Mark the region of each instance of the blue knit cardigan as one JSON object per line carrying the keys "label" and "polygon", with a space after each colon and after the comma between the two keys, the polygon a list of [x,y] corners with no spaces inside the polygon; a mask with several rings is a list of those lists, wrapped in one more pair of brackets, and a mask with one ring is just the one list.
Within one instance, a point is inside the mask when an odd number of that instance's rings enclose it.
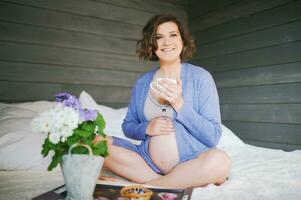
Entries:
{"label": "blue knit cardigan", "polygon": [[[184,103],[182,108],[177,112],[175,111],[173,115],[173,121],[176,132],[176,137],[179,153],[180,163],[192,159],[196,157],[205,151],[216,146],[221,136],[221,125],[219,101],[217,90],[213,79],[209,72],[202,68],[188,63],[182,63],[181,73],[180,77],[183,83],[182,87]],[[127,113],[122,125],[123,132],[128,137],[137,140],[142,140],[141,145],[148,145],[150,138],[145,132],[149,122],[144,115],[144,106],[151,82],[155,73],[160,68],[157,68],[139,77],[132,90]]]}

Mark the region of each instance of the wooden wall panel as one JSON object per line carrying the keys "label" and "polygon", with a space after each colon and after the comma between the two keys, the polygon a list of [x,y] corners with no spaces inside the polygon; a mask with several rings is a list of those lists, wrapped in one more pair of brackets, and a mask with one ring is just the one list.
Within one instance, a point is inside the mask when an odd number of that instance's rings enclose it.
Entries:
{"label": "wooden wall panel", "polygon": [[294,150],[290,148],[293,146],[297,147],[301,138],[301,132],[300,134],[301,124],[286,124],[264,123],[245,122],[229,121],[224,121],[225,125],[230,127],[240,137],[247,141],[249,141],[252,143],[256,142],[262,143],[264,142],[270,144],[274,143],[274,148],[278,148],[275,146],[275,142],[281,144],[281,147],[285,147],[285,143],[289,145],[285,150]]}
{"label": "wooden wall panel", "polygon": [[201,31],[194,31],[194,36],[196,39],[198,44],[204,44],[228,38],[231,38],[245,34],[254,32],[283,24],[289,23],[300,19],[300,15],[301,3],[300,1],[295,1],[290,3],[269,9],[268,9],[263,12],[259,12],[250,16],[247,16],[233,20],[205,29]]}
{"label": "wooden wall panel", "polygon": [[207,66],[207,69],[213,72],[223,71],[227,71],[235,69],[239,69],[255,67],[259,66],[289,63],[299,61],[301,60],[301,54],[299,53],[301,50],[301,41],[296,41],[298,42],[287,43],[280,45],[273,46],[269,46],[264,48],[248,50],[249,51],[243,51],[230,54],[223,55],[216,57],[204,59],[195,59],[194,62],[200,64]]}
{"label": "wooden wall panel", "polygon": [[[267,1],[255,0],[238,0],[236,1],[232,0],[228,3],[225,1],[216,1],[216,9],[213,9],[213,12],[209,12],[204,15],[199,15],[197,14],[194,18],[190,19],[189,24],[193,32],[195,32],[225,23],[236,19],[243,18],[250,15],[282,5],[285,5],[290,0],[271,0]],[[190,4],[190,8],[200,4],[200,2],[196,1]],[[195,13],[198,13],[198,10],[196,10]],[[223,2],[220,5],[219,2]]]}
{"label": "wooden wall panel", "polygon": [[247,104],[267,104],[288,103],[299,104],[301,101],[301,92],[300,94],[301,83],[293,83],[289,84],[276,84],[270,85],[254,86],[236,87],[222,88],[218,89],[220,100],[223,104],[231,104],[231,105],[240,103]]}
{"label": "wooden wall panel", "polygon": [[210,43],[206,45],[202,45],[198,46],[199,51],[195,56],[199,58],[199,59],[203,59],[217,57],[220,55],[233,54],[237,52],[248,51],[248,50],[264,48],[268,46],[275,46],[279,45],[293,42],[301,40],[301,31],[299,27],[301,27],[301,19],[296,21],[288,23],[283,25],[261,30],[254,33],[250,33],[239,36],[234,37],[226,40],[220,40]]}
{"label": "wooden wall panel", "polygon": [[216,81],[219,88],[231,87],[246,86],[267,85],[283,83],[291,83],[300,82],[301,78],[301,62],[294,62],[292,63],[279,64],[268,66],[261,66],[253,68],[249,68],[241,69],[230,71],[220,72],[214,73],[214,77]]}
{"label": "wooden wall panel", "polygon": [[0,101],[11,102],[33,100],[53,100],[55,93],[63,91],[72,92],[78,95],[83,89],[89,93],[99,102],[117,106],[123,106],[127,104],[132,86],[139,75],[155,67],[158,63],[139,61],[135,53],[137,40],[141,38],[141,30],[149,18],[158,13],[173,13],[179,17],[181,21],[187,23],[186,4],[181,0],[173,1],[113,0],[80,0],[76,1],[70,0],[46,0],[42,1],[30,0],[6,0],[0,2]]}
{"label": "wooden wall panel", "polygon": [[198,1],[192,0],[189,6],[189,23],[197,42],[198,51],[192,62],[205,68],[211,72],[216,82],[220,98],[222,119],[224,123],[246,142],[250,144],[272,148],[279,148],[287,150],[301,149],[301,137],[300,133],[301,117],[301,68],[300,64],[301,38],[301,1],[280,0],[266,1],[253,1],[243,0],[223,1],[204,1],[207,3],[199,13],[196,9],[203,7]]}

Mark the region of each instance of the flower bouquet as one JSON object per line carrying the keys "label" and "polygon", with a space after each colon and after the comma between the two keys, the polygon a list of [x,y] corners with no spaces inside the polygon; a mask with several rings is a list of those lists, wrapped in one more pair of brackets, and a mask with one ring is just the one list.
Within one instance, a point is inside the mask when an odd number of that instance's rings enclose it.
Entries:
{"label": "flower bouquet", "polygon": [[108,149],[106,140],[95,142],[96,137],[106,137],[105,132],[104,134],[105,122],[103,116],[95,110],[84,109],[76,97],[68,93],[60,93],[56,95],[56,104],[48,110],[42,113],[32,121],[32,128],[34,132],[45,134],[46,136],[41,153],[44,157],[48,155],[51,150],[55,152],[48,168],[49,172],[59,164],[61,164],[67,190],[67,199],[92,199],[92,196],[99,173],[104,161],[104,157],[108,155]]}
{"label": "flower bouquet", "polygon": [[[60,162],[64,154],[67,154],[69,149],[73,144],[78,143],[85,144],[91,147],[94,155],[102,156],[104,157],[108,155],[108,150],[106,140],[101,141],[96,144],[93,142],[97,135],[105,137],[104,129],[105,127],[105,122],[103,116],[95,110],[83,109],[78,99],[74,96],[68,93],[60,93],[56,95],[56,102],[55,106],[41,114],[33,120],[32,125],[33,132],[46,134],[47,136],[43,144],[41,153],[45,158],[51,149],[54,151],[54,155],[48,169],[49,171],[56,167]],[[81,146],[73,148],[73,153],[78,154],[88,154],[88,150]]]}

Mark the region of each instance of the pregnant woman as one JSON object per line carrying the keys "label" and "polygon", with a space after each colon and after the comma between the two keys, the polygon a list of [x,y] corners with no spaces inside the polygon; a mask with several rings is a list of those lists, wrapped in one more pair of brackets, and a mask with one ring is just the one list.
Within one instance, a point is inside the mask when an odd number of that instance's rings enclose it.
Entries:
{"label": "pregnant woman", "polygon": [[137,52],[140,58],[151,61],[159,61],[159,67],[139,77],[134,86],[132,91],[127,113],[122,126],[125,135],[130,138],[141,141],[141,145],[135,145],[125,140],[116,137],[106,138],[109,143],[109,155],[105,161],[105,166],[115,173],[132,181],[167,188],[184,188],[200,186],[204,186],[211,183],[216,184],[221,184],[228,178],[231,162],[227,154],[216,147],[221,135],[221,122],[218,96],[216,87],[211,75],[203,68],[184,62],[192,57],[195,47],[194,43],[187,29],[172,15],[157,15],[150,19],[142,31],[143,35],[137,44]]}

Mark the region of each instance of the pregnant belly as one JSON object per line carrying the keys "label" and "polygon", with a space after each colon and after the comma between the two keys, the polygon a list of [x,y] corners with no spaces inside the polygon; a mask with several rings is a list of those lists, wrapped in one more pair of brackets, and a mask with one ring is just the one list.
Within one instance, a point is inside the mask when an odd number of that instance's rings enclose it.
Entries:
{"label": "pregnant belly", "polygon": [[149,150],[150,156],[153,162],[157,165],[159,169],[165,173],[165,174],[171,171],[173,167],[177,164],[179,160],[179,156],[176,139],[175,134],[176,133],[172,133],[168,135],[163,135],[155,136],[151,137],[149,145]]}

